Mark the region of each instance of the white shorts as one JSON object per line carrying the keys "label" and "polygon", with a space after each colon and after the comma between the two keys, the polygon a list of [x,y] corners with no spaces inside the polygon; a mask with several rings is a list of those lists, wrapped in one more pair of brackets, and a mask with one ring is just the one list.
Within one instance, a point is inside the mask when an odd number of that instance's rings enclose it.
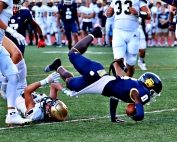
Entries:
{"label": "white shorts", "polygon": [[47,33],[47,26],[44,22],[40,22],[36,21],[40,27],[42,31],[43,36],[45,36]]}
{"label": "white shorts", "polygon": [[0,69],[2,73],[4,76],[8,76],[14,74],[18,74],[18,72],[17,68],[13,62],[12,61],[10,57],[10,55],[6,49],[1,45],[0,46]]}
{"label": "white shorts", "polygon": [[47,33],[53,34],[51,32],[51,31],[56,32],[58,31],[57,26],[57,22],[55,21],[47,21]]}
{"label": "white shorts", "polygon": [[168,28],[164,29],[158,28],[157,32],[158,30],[158,33],[167,33],[168,32]]}
{"label": "white shorts", "polygon": [[[133,55],[135,59],[136,57],[136,56],[139,52],[139,33],[138,28],[136,31],[132,32],[128,31],[124,31],[120,29],[114,28],[113,31],[113,40],[112,40],[114,59],[126,58],[127,61],[129,57],[129,56],[126,55]],[[136,64],[136,58],[134,62],[133,60],[133,64]]]}

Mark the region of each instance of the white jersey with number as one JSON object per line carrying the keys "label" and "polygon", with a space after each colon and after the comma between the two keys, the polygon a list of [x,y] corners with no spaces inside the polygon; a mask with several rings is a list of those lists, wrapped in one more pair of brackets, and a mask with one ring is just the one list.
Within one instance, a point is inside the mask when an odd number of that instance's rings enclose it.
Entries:
{"label": "white jersey with number", "polygon": [[[6,3],[7,4],[7,8],[2,10],[1,15],[0,13],[0,18],[7,26],[8,24],[8,23],[13,14],[13,9],[12,11],[13,7],[13,1],[11,0],[0,0],[2,2]],[[2,42],[2,40],[5,34],[4,30],[2,29],[0,29],[0,45]]]}
{"label": "white jersey with number", "polygon": [[41,100],[45,97],[46,97],[48,96],[44,94],[40,94],[36,92],[33,92],[32,94],[35,105],[35,107],[30,110],[27,115],[25,114],[26,110],[25,100],[20,94],[16,99],[16,104],[15,104],[17,109],[24,114],[24,116],[33,121],[42,120],[44,119],[44,113],[42,108],[43,104],[43,100],[41,103]]}
{"label": "white jersey with number", "polygon": [[114,8],[115,18],[115,23],[114,27],[120,29],[128,31],[134,31],[138,28],[139,24],[138,23],[138,16],[136,15],[131,14],[129,10],[129,7],[133,7],[134,8],[139,12],[141,7],[146,6],[147,6],[146,2],[145,2],[141,0],[128,0],[130,1],[124,0],[113,0],[110,6],[113,8]]}
{"label": "white jersey with number", "polygon": [[38,24],[43,23],[44,23],[44,16],[45,6],[42,6],[40,7],[36,5],[32,7],[32,11],[36,12],[35,13],[35,20]]}
{"label": "white jersey with number", "polygon": [[54,13],[57,13],[58,12],[58,8],[56,6],[48,7],[50,6],[45,6],[45,10],[47,13],[47,21],[52,21],[52,22],[56,20],[55,15],[54,17]]}

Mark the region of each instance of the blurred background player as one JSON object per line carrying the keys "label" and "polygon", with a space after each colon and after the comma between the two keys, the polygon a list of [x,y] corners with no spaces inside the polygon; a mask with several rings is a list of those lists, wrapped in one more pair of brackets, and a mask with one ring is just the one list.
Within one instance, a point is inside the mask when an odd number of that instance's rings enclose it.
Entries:
{"label": "blurred background player", "polygon": [[82,22],[83,18],[82,20],[82,14],[81,14],[83,10],[84,5],[83,7],[82,2],[82,0],[76,0],[77,5],[77,9],[78,17],[80,27],[79,36],[80,36],[82,40],[83,36],[82,38],[83,35],[82,32],[81,28],[82,30],[83,20]]}
{"label": "blurred background player", "polygon": [[[115,12],[115,19],[114,24],[112,45],[114,56],[115,61],[121,61],[123,65],[124,57],[126,58],[126,65],[129,71],[125,74],[130,77],[134,76],[136,60],[139,49],[139,33],[138,28],[139,24],[137,20],[137,16],[139,16],[145,19],[150,19],[151,17],[151,13],[147,5],[146,1],[139,0],[137,4],[137,1],[129,1],[121,2],[123,1],[118,2],[114,0],[113,0],[111,4],[107,10],[105,14],[108,17],[112,17]],[[117,75],[123,76],[123,72],[121,68],[117,63],[114,64],[116,71]],[[122,11],[121,6],[121,4],[124,9]],[[122,33],[120,34],[117,33]]]}
{"label": "blurred background player", "polygon": [[[169,18],[169,12],[166,11],[166,9],[165,5],[162,5],[161,8],[161,13],[159,13],[157,19],[158,17],[158,46],[168,46],[168,34]],[[164,38],[164,44],[162,44],[162,38]]]}
{"label": "blurred background player", "polygon": [[[102,6],[103,1],[101,0],[92,0],[90,4],[90,9],[91,7],[94,11],[95,15],[92,19],[92,27],[93,27],[97,24],[101,25],[100,24],[99,21],[99,17],[98,17],[100,10],[100,9]],[[99,45],[101,45],[101,40],[99,37],[97,40],[97,45],[101,46]]]}
{"label": "blurred background player", "polygon": [[[105,47],[107,47],[111,46],[112,48],[112,40],[111,42],[109,36],[110,38],[110,33],[112,29],[113,31],[114,27],[114,16],[115,18],[114,14],[112,17],[108,17],[106,18],[105,31],[106,31],[105,34],[105,44],[106,42]],[[108,0],[107,3],[107,4],[104,8],[104,14],[110,5],[112,1],[113,0]]]}
{"label": "blurred background player", "polygon": [[51,40],[51,36],[54,32],[55,38],[55,45],[58,41],[58,35],[57,22],[57,18],[56,18],[58,11],[58,9],[54,4],[52,0],[47,0],[47,6],[45,6],[45,10],[44,15],[47,19],[46,18],[47,22],[46,21],[47,25],[47,38],[48,42],[47,45],[51,46],[52,44]]}
{"label": "blurred background player", "polygon": [[86,0],[85,3],[85,5],[82,10],[82,19],[83,23],[82,27],[83,35],[82,37],[84,37],[88,34],[92,32],[91,31],[93,30],[92,18],[96,17],[95,16],[95,11],[90,7],[91,3],[90,5],[91,1],[90,0]]}
{"label": "blurred background player", "polygon": [[[45,44],[44,39],[42,33],[42,31],[40,27],[34,20],[29,10],[27,9],[23,9],[19,8],[23,5],[15,3],[14,4],[13,11],[13,15],[10,19],[9,24],[8,22],[9,27],[10,27],[15,30],[26,38],[26,32],[25,28],[26,30],[28,25],[29,24],[36,29],[36,30],[38,34],[40,39],[38,43],[38,47],[45,47]],[[6,36],[14,42],[21,52],[24,57],[25,48],[25,45],[19,44],[15,38],[8,33],[6,31]]]}
{"label": "blurred background player", "polygon": [[40,25],[42,32],[42,34],[45,39],[45,43],[48,44],[47,41],[46,34],[47,36],[47,28],[46,30],[47,27],[46,22],[44,17],[45,7],[46,6],[42,5],[42,0],[37,0],[36,5],[32,7],[32,10],[35,14],[35,20],[38,25]]}
{"label": "blurred background player", "polygon": [[[77,8],[77,4],[71,0],[64,0],[64,2],[58,5],[58,20],[57,18],[58,25],[60,28],[62,32],[64,32],[68,41],[68,48],[71,49],[72,47],[72,35],[75,42],[75,45],[78,41],[78,30],[80,30],[79,20],[78,19]],[[64,25],[64,29],[61,24],[60,19],[61,19]]]}
{"label": "blurred background player", "polygon": [[177,39],[175,35],[176,28],[177,18],[177,8],[175,6],[171,6],[170,10],[169,19],[169,30],[172,31],[173,39],[174,37],[173,42],[173,46],[177,46]]}

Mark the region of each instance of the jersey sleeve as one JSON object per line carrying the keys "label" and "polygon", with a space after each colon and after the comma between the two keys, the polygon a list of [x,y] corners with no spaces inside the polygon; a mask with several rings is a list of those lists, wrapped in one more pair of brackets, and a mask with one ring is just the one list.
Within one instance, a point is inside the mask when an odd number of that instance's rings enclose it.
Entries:
{"label": "jersey sleeve", "polygon": [[28,23],[32,21],[33,20],[32,13],[31,15],[30,10],[27,9],[25,10],[26,16],[25,16],[27,20],[26,22],[28,22]]}
{"label": "jersey sleeve", "polygon": [[62,14],[62,4],[59,4],[58,9],[58,13],[61,14]]}
{"label": "jersey sleeve", "polygon": [[53,7],[54,11],[54,12],[58,12],[58,8],[55,6]]}

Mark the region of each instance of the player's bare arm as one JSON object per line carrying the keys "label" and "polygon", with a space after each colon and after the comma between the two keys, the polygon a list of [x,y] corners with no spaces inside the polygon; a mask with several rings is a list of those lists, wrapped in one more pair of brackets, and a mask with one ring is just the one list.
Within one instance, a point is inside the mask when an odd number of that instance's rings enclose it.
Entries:
{"label": "player's bare arm", "polygon": [[78,26],[78,30],[80,31],[80,25],[78,17],[78,13],[77,10],[75,14],[76,16],[76,22]]}
{"label": "player's bare arm", "polygon": [[141,18],[148,19],[150,20],[151,18],[151,12],[149,8],[147,7],[149,6],[144,6],[140,8],[140,11],[139,15]]}
{"label": "player's bare arm", "polygon": [[25,88],[24,93],[25,102],[27,110],[26,112],[27,112],[31,109],[34,108],[35,104],[33,100],[33,98],[31,94],[31,93],[41,86],[40,82],[36,82],[34,83],[29,85]]}
{"label": "player's bare arm", "polygon": [[144,111],[143,104],[140,102],[142,102],[139,94],[137,91],[138,90],[132,90],[131,94],[129,94],[133,97],[131,98],[134,99],[136,108],[136,115],[132,116],[130,116],[133,120],[138,121],[139,121],[143,120],[144,116]]}
{"label": "player's bare arm", "polygon": [[61,30],[61,32],[65,32],[64,31],[63,27],[62,27],[60,22],[61,16],[60,12],[59,14],[58,12],[57,21],[58,25]]}
{"label": "player's bare arm", "polygon": [[42,33],[42,31],[39,25],[33,20],[32,20],[30,24],[35,27],[40,39],[44,39]]}
{"label": "player's bare arm", "polygon": [[105,13],[105,16],[108,17],[112,17],[114,13],[114,8],[113,8],[109,6]]}

